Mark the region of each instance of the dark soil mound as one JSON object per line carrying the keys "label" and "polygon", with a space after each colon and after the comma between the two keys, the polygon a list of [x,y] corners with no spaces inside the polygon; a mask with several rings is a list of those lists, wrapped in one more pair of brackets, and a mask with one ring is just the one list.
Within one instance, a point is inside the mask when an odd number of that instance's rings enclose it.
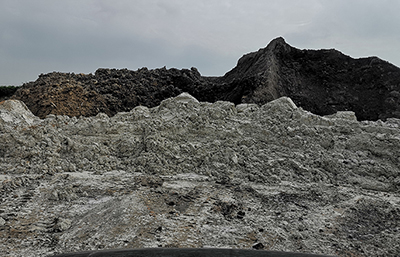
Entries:
{"label": "dark soil mound", "polygon": [[19,87],[11,86],[0,86],[0,101],[1,101],[8,98],[12,96],[18,88]]}
{"label": "dark soil mound", "polygon": [[53,114],[73,116],[93,116],[101,112],[112,116],[121,111],[128,111],[139,105],[150,107],[158,106],[162,100],[175,96],[185,91],[190,92],[201,100],[214,102],[219,99],[213,94],[217,91],[218,85],[214,86],[213,79],[202,77],[196,69],[187,70],[169,69],[164,68],[152,70],[144,68],[135,71],[124,69],[98,69],[94,74],[79,74],[54,72],[40,75],[36,81],[24,84],[15,94],[12,98],[24,101],[30,110],[36,115],[42,118],[49,114]]}
{"label": "dark soil mound", "polygon": [[256,52],[245,55],[239,60],[237,66],[222,77],[203,77],[195,68],[182,70],[165,68],[150,70],[143,68],[136,71],[124,69],[98,69],[94,74],[53,73],[42,75],[34,82],[26,83],[11,98],[24,101],[33,113],[42,118],[49,114],[60,114],[72,116],[93,116],[102,111],[111,116],[121,111],[128,111],[139,105],[150,107],[156,106],[164,99],[175,96],[183,92],[188,92],[199,100],[211,102],[222,100],[238,103],[253,103],[262,104],[283,96],[289,96],[298,105],[309,111],[321,115],[331,114],[337,111],[353,110],[359,120],[374,120],[392,117],[400,118],[400,68],[376,57],[354,59],[335,50],[301,50],[290,46],[281,38],[276,38],[267,47]]}
{"label": "dark soil mound", "polygon": [[400,69],[393,65],[376,57],[354,59],[335,50],[300,50],[292,47],[285,43],[284,39],[279,38],[272,41],[267,47],[256,52],[245,55],[239,61],[237,66],[223,77],[225,81],[246,80],[254,80],[253,84],[245,89],[241,102],[251,102],[262,104],[281,96],[289,96],[298,105],[309,111],[321,115],[331,114],[337,111],[353,110],[359,120],[374,120],[392,117],[400,118]]}

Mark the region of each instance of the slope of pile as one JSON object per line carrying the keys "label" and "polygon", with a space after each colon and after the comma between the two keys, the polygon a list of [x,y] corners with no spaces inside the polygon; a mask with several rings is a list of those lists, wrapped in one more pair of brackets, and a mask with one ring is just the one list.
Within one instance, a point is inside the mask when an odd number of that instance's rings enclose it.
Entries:
{"label": "slope of pile", "polygon": [[400,68],[376,57],[354,59],[335,50],[301,50],[293,47],[286,43],[283,38],[277,38],[270,42],[267,47],[241,57],[236,67],[221,77],[203,77],[195,68],[182,70],[165,68],[150,70],[143,68],[136,71],[109,69],[98,69],[94,74],[52,73],[40,75],[36,81],[24,84],[14,95],[13,99],[22,100],[35,115],[44,118],[49,114],[76,116],[93,116],[101,112],[111,116],[122,111],[128,111],[137,106],[142,105],[150,108],[159,105],[162,100],[176,96],[183,92],[188,92],[200,101],[214,102],[220,100],[236,103],[255,103],[261,105],[283,96],[290,97],[296,104],[304,109],[319,115],[326,115],[341,111],[354,111],[358,120],[385,120],[391,117],[400,118]]}
{"label": "slope of pile", "polygon": [[389,119],[385,122],[357,121],[353,112],[340,112],[328,117],[317,116],[297,107],[290,98],[283,97],[260,107],[254,104],[235,105],[229,102],[201,103],[187,93],[163,101],[154,108],[139,106],[128,112],[121,112],[111,117],[101,113],[94,117],[74,117],[49,115],[45,120],[32,115],[22,102],[9,100],[0,104],[0,222],[0,253],[4,256],[38,256],[71,251],[124,248],[161,247],[210,247],[251,248],[348,256],[396,256],[399,252],[400,230],[400,119]]}
{"label": "slope of pile", "polygon": [[354,59],[334,49],[312,50],[302,50],[292,47],[285,42],[283,38],[276,38],[267,47],[256,52],[245,55],[240,59],[237,66],[223,77],[224,81],[251,81],[247,83],[252,86],[240,90],[246,90],[242,97],[242,102],[248,102],[262,104],[282,96],[289,96],[296,104],[313,113],[321,115],[333,114],[337,111],[354,111],[359,120],[375,120],[393,117],[400,118],[400,68],[376,57]]}
{"label": "slope of pile", "polygon": [[208,87],[213,88],[212,78],[203,78],[195,68],[188,70],[168,69],[164,68],[152,70],[145,68],[135,71],[124,69],[120,70],[114,69],[99,69],[93,74],[80,74],[55,72],[47,74],[41,74],[36,81],[24,84],[16,93],[12,98],[23,101],[36,116],[43,118],[50,114],[74,116],[94,116],[99,113],[103,113],[112,116],[119,112],[128,111],[137,106],[156,107],[161,101],[170,97],[176,96],[184,91],[190,91],[207,99],[198,98],[201,100],[216,101],[215,89],[209,90]]}

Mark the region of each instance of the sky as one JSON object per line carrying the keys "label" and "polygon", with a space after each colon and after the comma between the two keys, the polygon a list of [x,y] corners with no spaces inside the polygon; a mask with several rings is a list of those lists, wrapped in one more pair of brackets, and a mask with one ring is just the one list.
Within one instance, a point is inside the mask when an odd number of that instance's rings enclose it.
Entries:
{"label": "sky", "polygon": [[371,56],[377,56],[400,67],[400,1],[394,0],[241,0],[0,0],[0,85],[22,85],[23,83],[36,80],[39,74],[53,72],[93,73],[99,68],[127,68],[133,70],[143,67],[154,68],[187,68],[196,67],[203,76],[221,76],[233,68],[242,55],[263,48],[274,38],[283,37],[289,45],[302,49],[336,49],[355,58]]}

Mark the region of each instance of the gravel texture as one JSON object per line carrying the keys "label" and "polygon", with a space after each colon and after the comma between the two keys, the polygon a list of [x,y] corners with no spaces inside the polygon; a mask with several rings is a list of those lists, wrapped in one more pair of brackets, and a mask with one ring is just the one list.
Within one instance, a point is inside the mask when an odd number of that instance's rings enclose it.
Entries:
{"label": "gravel texture", "polygon": [[290,98],[283,97],[262,106],[218,101],[214,103],[200,102],[187,93],[162,101],[159,106],[152,108],[137,106],[129,112],[121,112],[112,117],[101,113],[94,117],[74,117],[50,115],[42,120],[32,114],[22,101],[9,100],[0,103],[0,256],[45,256],[65,252],[125,248],[173,247],[260,249],[344,256],[398,256],[400,252],[400,120],[392,118],[385,121],[357,121],[353,112],[339,112],[330,116],[318,116],[297,107]]}

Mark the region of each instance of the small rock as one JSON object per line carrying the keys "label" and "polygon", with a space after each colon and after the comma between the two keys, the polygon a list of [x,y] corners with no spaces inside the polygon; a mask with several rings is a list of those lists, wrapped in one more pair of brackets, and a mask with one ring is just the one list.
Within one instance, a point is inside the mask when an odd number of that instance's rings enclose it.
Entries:
{"label": "small rock", "polygon": [[253,249],[260,250],[264,249],[265,246],[260,242],[255,244],[252,246]]}
{"label": "small rock", "polygon": [[62,218],[56,218],[54,222],[55,222],[55,224],[53,228],[55,232],[60,232],[68,230],[71,226],[72,222],[70,219]]}

